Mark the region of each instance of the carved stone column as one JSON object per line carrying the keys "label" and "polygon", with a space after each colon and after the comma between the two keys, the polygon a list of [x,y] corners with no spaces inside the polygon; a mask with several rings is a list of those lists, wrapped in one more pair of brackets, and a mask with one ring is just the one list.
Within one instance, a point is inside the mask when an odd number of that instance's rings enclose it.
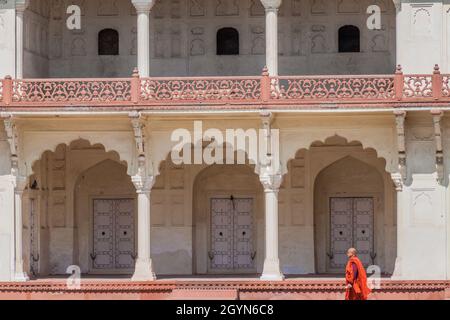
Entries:
{"label": "carved stone column", "polygon": [[29,0],[17,0],[16,3],[16,78],[19,79],[23,78],[23,74],[24,52],[24,13],[29,4]]}
{"label": "carved stone column", "polygon": [[265,257],[263,271],[261,278],[262,280],[281,281],[285,279],[281,271],[279,257],[279,239],[278,230],[279,226],[278,209],[278,195],[282,180],[282,174],[273,174],[269,172],[262,172],[260,175],[260,180],[264,188],[265,196]]}
{"label": "carved stone column", "polygon": [[433,119],[434,132],[436,147],[436,165],[437,179],[440,184],[443,184],[445,179],[444,174],[444,156],[442,138],[442,129],[441,120],[445,113],[441,110],[433,110],[431,111]]}
{"label": "carved stone column", "polygon": [[279,136],[278,131],[272,130],[271,126],[273,119],[273,114],[262,112],[261,117],[263,134],[259,138],[264,140],[260,145],[260,151],[259,166],[260,164],[259,173],[260,181],[264,188],[265,200],[265,260],[261,279],[265,280],[280,281],[285,279],[281,271],[279,257],[279,239],[278,230],[279,226],[278,209],[278,196],[283,177],[280,171],[279,158]]}
{"label": "carved stone column", "polygon": [[132,181],[135,186],[138,196],[138,251],[134,274],[132,278],[133,281],[151,281],[156,280],[156,276],[153,270],[153,266],[151,256],[151,203],[150,198],[151,190],[154,184],[154,176],[148,173],[145,145],[145,122],[142,118],[140,112],[131,112],[129,115],[131,122],[132,129],[133,129],[137,155],[137,173],[132,177]]}
{"label": "carved stone column", "polygon": [[396,122],[397,143],[398,157],[398,174],[400,174],[404,182],[407,178],[407,170],[406,149],[405,130],[405,126],[406,112],[399,110],[394,113]]}
{"label": "carved stone column", "polygon": [[396,197],[397,203],[397,256],[395,264],[395,268],[393,274],[393,278],[402,278],[402,257],[403,257],[405,248],[404,243],[404,227],[406,219],[405,212],[406,208],[404,206],[405,199],[404,184],[407,179],[407,169],[406,146],[405,123],[407,112],[400,110],[394,112],[396,124],[397,143],[398,161],[398,171],[390,174],[396,189],[397,193]]}
{"label": "carved stone column", "polygon": [[131,0],[136,9],[137,13],[137,61],[139,73],[142,77],[149,77],[150,73],[150,12],[155,3],[155,0]]}
{"label": "carved stone column", "polygon": [[14,265],[14,281],[26,281],[30,279],[24,271],[23,260],[23,223],[22,200],[24,190],[26,186],[27,180],[26,176],[21,175],[19,167],[19,138],[18,129],[13,117],[11,115],[7,115],[3,120],[8,143],[9,143],[11,158],[11,177],[14,187],[14,240],[15,244]]}
{"label": "carved stone column", "polygon": [[132,278],[133,281],[151,281],[156,280],[156,276],[153,270],[153,266],[151,256],[151,212],[150,214],[151,206],[150,197],[151,189],[154,183],[154,177],[141,174],[132,177],[132,181],[136,188],[138,196],[138,254],[134,274]]}
{"label": "carved stone column", "polygon": [[278,12],[280,5],[281,7],[282,0],[261,0],[262,3],[265,9],[266,31],[266,64],[270,76],[278,76]]}
{"label": "carved stone column", "polygon": [[14,206],[15,210],[14,214],[15,220],[15,261],[14,280],[19,282],[28,281],[29,279],[28,275],[24,272],[23,249],[23,222],[22,215],[23,217],[22,206],[22,198],[24,190],[26,186],[27,181],[26,177],[20,176],[19,175],[15,177],[15,185]]}

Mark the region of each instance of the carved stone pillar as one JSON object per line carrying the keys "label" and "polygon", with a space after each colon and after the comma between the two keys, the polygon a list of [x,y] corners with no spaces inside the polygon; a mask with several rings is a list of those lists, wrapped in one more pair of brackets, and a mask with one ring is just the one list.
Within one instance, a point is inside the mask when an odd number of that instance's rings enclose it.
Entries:
{"label": "carved stone pillar", "polygon": [[280,5],[281,7],[282,0],[261,0],[262,3],[265,9],[266,31],[266,64],[270,76],[278,76],[278,12]]}
{"label": "carved stone pillar", "polygon": [[398,162],[398,168],[399,172],[404,182],[407,178],[407,170],[406,149],[405,130],[405,126],[406,112],[401,110],[395,112],[396,127],[397,137]]}
{"label": "carved stone pillar", "polygon": [[394,112],[396,124],[397,143],[398,161],[398,172],[391,173],[391,177],[395,186],[397,193],[396,197],[397,201],[397,255],[393,277],[401,278],[402,270],[402,259],[404,248],[404,226],[406,217],[405,216],[404,199],[405,195],[404,188],[404,184],[407,179],[406,142],[405,129],[406,111],[399,110]]}
{"label": "carved stone pillar", "polygon": [[156,276],[153,270],[153,266],[151,256],[151,212],[150,214],[151,206],[150,197],[151,189],[154,183],[154,177],[139,174],[131,178],[136,188],[138,196],[138,252],[134,274],[132,278],[133,281],[151,281],[156,280]]}
{"label": "carved stone pillar", "polygon": [[29,4],[29,0],[17,0],[16,3],[16,78],[19,79],[23,78],[23,74],[24,52],[24,13]]}
{"label": "carved stone pillar", "polygon": [[151,256],[151,203],[150,198],[151,190],[154,184],[154,176],[148,173],[147,166],[147,162],[145,146],[145,122],[142,118],[139,112],[131,112],[129,115],[131,122],[132,129],[133,129],[137,155],[137,174],[132,177],[132,181],[135,186],[138,196],[138,252],[134,274],[132,278],[133,281],[149,281],[156,280],[156,276],[153,270],[153,266]]}
{"label": "carved stone pillar", "polygon": [[15,183],[14,206],[15,210],[14,214],[15,220],[15,261],[14,280],[19,282],[28,281],[29,279],[28,275],[24,272],[23,249],[23,222],[22,215],[23,217],[22,206],[22,198],[24,190],[26,186],[27,181],[26,177],[20,176],[15,176]]}
{"label": "carved stone pillar", "polygon": [[444,156],[442,138],[442,130],[441,121],[444,114],[443,110],[433,110],[431,111],[433,119],[434,132],[436,147],[436,165],[437,179],[440,184],[443,184],[445,178],[444,175]]}
{"label": "carved stone pillar", "polygon": [[282,180],[282,174],[273,174],[269,172],[263,172],[260,176],[260,180],[264,188],[265,196],[265,257],[263,271],[261,278],[262,280],[281,281],[285,279],[281,271],[279,257],[279,239],[278,230],[279,226],[278,217],[278,195]]}
{"label": "carved stone pillar", "polygon": [[261,278],[263,280],[282,281],[284,277],[281,271],[279,257],[279,239],[278,230],[279,226],[278,209],[278,196],[283,177],[280,171],[279,158],[279,136],[278,131],[271,128],[271,124],[273,120],[273,114],[261,112],[262,130],[264,134],[260,136],[264,143],[260,144],[260,151],[259,166],[260,164],[259,173],[260,181],[264,188],[265,200],[265,257],[263,271]]}
{"label": "carved stone pillar", "polygon": [[14,261],[14,281],[26,281],[30,279],[24,271],[23,260],[23,223],[22,200],[23,194],[27,181],[27,177],[20,174],[19,163],[19,138],[18,129],[13,117],[10,115],[3,120],[8,143],[9,143],[11,158],[11,177],[14,187],[14,240],[15,244]]}
{"label": "carved stone pillar", "polygon": [[150,73],[150,12],[155,3],[155,0],[131,0],[136,9],[137,15],[137,61],[139,73],[142,77],[149,77]]}

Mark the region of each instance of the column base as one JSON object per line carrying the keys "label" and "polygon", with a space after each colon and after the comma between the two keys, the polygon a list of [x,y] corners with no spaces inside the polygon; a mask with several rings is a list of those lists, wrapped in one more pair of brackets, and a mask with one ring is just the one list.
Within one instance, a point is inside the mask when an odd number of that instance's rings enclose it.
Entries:
{"label": "column base", "polygon": [[26,282],[30,280],[29,276],[24,272],[18,272],[14,274],[14,281],[17,282]]}
{"label": "column base", "polygon": [[262,275],[261,275],[260,279],[266,281],[283,281],[285,278],[280,268],[280,264],[278,259],[274,260],[268,260],[266,259],[265,263],[264,261],[264,266]]}
{"label": "column base", "polygon": [[156,279],[156,275],[153,271],[152,261],[151,259],[147,260],[143,260],[137,259],[135,267],[135,271],[133,275],[131,280],[136,282],[141,281],[155,281]]}

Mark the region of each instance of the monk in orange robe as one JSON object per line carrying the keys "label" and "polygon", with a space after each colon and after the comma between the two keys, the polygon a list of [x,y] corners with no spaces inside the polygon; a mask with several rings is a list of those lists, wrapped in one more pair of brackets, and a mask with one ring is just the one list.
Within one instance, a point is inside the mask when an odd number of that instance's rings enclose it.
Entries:
{"label": "monk in orange robe", "polygon": [[347,251],[347,255],[349,259],[346,268],[346,300],[366,300],[371,292],[371,289],[367,285],[367,276],[363,265],[359,258],[357,257],[357,253],[356,249],[352,248]]}

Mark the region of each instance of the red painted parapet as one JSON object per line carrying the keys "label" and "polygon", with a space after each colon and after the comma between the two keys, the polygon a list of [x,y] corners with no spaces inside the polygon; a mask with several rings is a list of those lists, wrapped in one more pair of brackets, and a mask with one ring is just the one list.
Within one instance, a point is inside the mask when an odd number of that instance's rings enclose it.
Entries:
{"label": "red painted parapet", "polygon": [[66,104],[85,105],[105,104],[129,102],[131,99],[131,83],[130,79],[25,79],[21,80],[14,80],[10,93],[12,100],[12,104],[33,106],[36,105],[60,105],[65,106]]}
{"label": "red painted parapet", "polygon": [[12,109],[17,108],[111,107],[122,108],[158,108],[167,109],[181,107],[212,107],[225,108],[230,105],[236,108],[281,108],[286,105],[292,108],[300,108],[306,104],[310,109],[329,105],[335,108],[358,107],[400,107],[412,105],[424,106],[441,104],[446,105],[450,103],[450,75],[441,74],[436,64],[433,74],[404,74],[399,65],[394,75],[350,75],[328,76],[284,76],[270,77],[266,67],[261,76],[239,77],[157,77],[140,78],[136,68],[131,78],[97,79],[31,79],[15,80],[7,77],[0,82],[0,107]]}
{"label": "red painted parapet", "polygon": [[140,102],[146,104],[159,104],[172,103],[176,104],[193,103],[214,103],[235,103],[260,102],[261,94],[261,80],[257,77],[196,77],[194,78],[142,78],[141,83]]}
{"label": "red painted parapet", "polygon": [[325,101],[334,102],[332,101],[369,100],[380,101],[393,100],[395,95],[394,90],[394,76],[384,75],[380,76],[339,76],[335,77],[323,76],[282,77],[277,77],[279,90],[272,90],[272,94],[271,98],[277,100],[296,100]]}

